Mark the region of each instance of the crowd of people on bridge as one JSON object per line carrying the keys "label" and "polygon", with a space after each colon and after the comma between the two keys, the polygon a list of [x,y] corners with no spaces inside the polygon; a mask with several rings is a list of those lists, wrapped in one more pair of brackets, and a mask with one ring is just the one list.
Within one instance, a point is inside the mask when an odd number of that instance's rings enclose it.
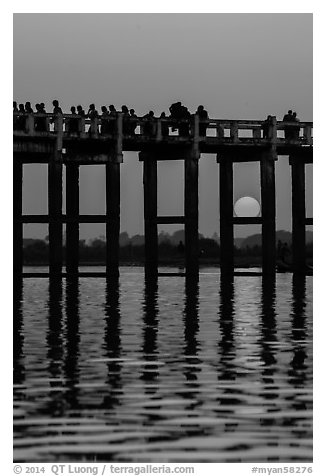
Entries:
{"label": "crowd of people on bridge", "polygon": [[[72,133],[79,133],[80,118],[99,119],[98,123],[102,129],[95,131],[103,135],[110,134],[114,134],[116,130],[116,120],[119,111],[122,114],[123,130],[123,135],[135,135],[135,131],[140,120],[145,119],[143,126],[143,134],[149,136],[155,136],[157,131],[157,126],[154,113],[151,109],[145,116],[138,117],[134,109],[130,109],[124,104],[118,112],[114,105],[106,106],[101,106],[101,114],[99,114],[94,104],[90,104],[87,114],[81,105],[70,107],[71,117],[65,119],[65,131]],[[35,112],[29,102],[17,105],[15,100],[13,104],[13,112],[20,114],[15,114],[13,126],[15,130],[26,130],[26,115],[30,114],[34,114],[34,130],[40,132],[44,132],[48,130],[48,124],[55,122],[56,116],[63,113],[58,101],[54,100],[52,103],[53,107],[52,116],[49,121],[47,120],[45,106],[43,102],[35,105]],[[163,111],[160,116],[161,122],[161,132],[163,138],[169,135],[169,128],[171,125],[172,131],[178,131],[180,136],[189,136],[190,132],[190,120],[194,115],[180,102],[176,102],[171,105],[169,109],[171,115],[167,116]],[[209,120],[208,114],[203,105],[199,105],[195,113],[199,116],[199,136],[206,136],[207,123],[203,122]]]}
{"label": "crowd of people on bridge", "polygon": [[[99,114],[95,105],[90,103],[87,114],[81,105],[70,107],[71,117],[64,117],[65,131],[71,133],[78,134],[81,132],[80,123],[81,118],[94,120],[97,119],[95,131],[91,126],[89,129],[89,134],[95,133],[105,135],[113,135],[117,129],[117,122],[118,112],[122,115],[122,130],[124,135],[134,136],[137,127],[141,122],[142,126],[142,133],[147,136],[152,137],[157,134],[157,121],[152,110],[143,116],[138,117],[134,109],[130,109],[124,104],[119,112],[114,105],[106,106],[101,106],[101,113]],[[193,114],[179,101],[171,105],[169,109],[169,117],[163,111],[160,116],[161,122],[161,134],[163,138],[169,136],[170,126],[173,133],[178,130],[179,136],[188,137],[190,134],[190,129],[194,115],[199,116],[199,137],[205,137],[209,121],[208,111],[201,104]],[[49,130],[49,123],[55,123],[57,117],[63,113],[58,100],[52,101],[53,109],[50,117],[45,116],[47,113],[44,102],[35,104],[35,112],[29,102],[17,105],[15,100],[13,104],[13,110],[14,114],[13,125],[14,130],[26,131],[26,127],[27,115],[34,115],[34,130],[38,132],[45,132]],[[284,127],[285,139],[289,140],[294,139],[298,139],[300,134],[300,127],[296,112],[290,110],[283,116],[283,122],[289,123]],[[262,125],[263,138],[270,138],[270,132],[273,118],[269,115]]]}

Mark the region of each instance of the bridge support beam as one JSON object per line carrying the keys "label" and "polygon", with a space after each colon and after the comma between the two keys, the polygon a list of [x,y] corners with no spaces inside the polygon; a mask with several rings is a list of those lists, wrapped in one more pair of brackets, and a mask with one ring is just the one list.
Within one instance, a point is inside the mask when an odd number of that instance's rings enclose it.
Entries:
{"label": "bridge support beam", "polygon": [[22,197],[23,175],[23,164],[21,160],[14,154],[13,167],[13,269],[15,275],[19,275],[22,273],[23,263],[23,234],[22,211]]}
{"label": "bridge support beam", "polygon": [[271,149],[262,153],[260,164],[261,199],[262,231],[262,270],[264,275],[273,275],[276,271],[276,226],[275,217],[276,213],[275,198],[275,167],[276,153],[272,147]]}
{"label": "bridge support beam", "polygon": [[185,224],[185,255],[186,275],[198,275],[199,269],[199,249],[198,226],[198,158],[191,155],[185,159],[184,204]]}
{"label": "bridge support beam", "polygon": [[305,233],[306,235],[305,224],[306,211],[305,200],[305,163],[302,157],[291,154],[289,159],[291,168],[292,182],[292,240],[293,262],[293,268],[295,273],[304,273],[306,264],[306,240]]}
{"label": "bridge support beam", "polygon": [[108,276],[116,277],[119,276],[119,246],[120,224],[120,161],[106,163],[106,213],[107,217],[106,224],[106,272]]}
{"label": "bridge support beam", "polygon": [[221,273],[226,275],[229,274],[233,274],[234,268],[234,239],[233,216],[233,158],[227,155],[223,155],[218,158],[220,164],[219,179],[219,188],[220,194],[219,198],[220,206],[220,263]]}
{"label": "bridge support beam", "polygon": [[79,262],[79,164],[67,163],[66,168],[66,212],[67,216],[66,235],[66,270],[68,274],[78,274]]}
{"label": "bridge support beam", "polygon": [[49,271],[52,276],[61,275],[62,271],[62,247],[63,243],[62,208],[62,159],[60,151],[56,151],[51,158],[48,165],[48,204],[49,226]]}
{"label": "bridge support beam", "polygon": [[146,156],[143,160],[143,176],[144,198],[145,237],[145,275],[148,277],[155,277],[158,273],[158,240],[157,217],[157,161],[155,157],[151,156]]}

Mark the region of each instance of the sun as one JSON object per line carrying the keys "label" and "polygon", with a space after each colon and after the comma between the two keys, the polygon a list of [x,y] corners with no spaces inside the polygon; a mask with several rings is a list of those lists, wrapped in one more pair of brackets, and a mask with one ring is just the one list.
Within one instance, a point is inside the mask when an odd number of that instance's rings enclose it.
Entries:
{"label": "sun", "polygon": [[253,197],[245,196],[237,200],[234,206],[234,212],[237,217],[258,217],[260,214],[260,205],[258,201],[254,198]]}

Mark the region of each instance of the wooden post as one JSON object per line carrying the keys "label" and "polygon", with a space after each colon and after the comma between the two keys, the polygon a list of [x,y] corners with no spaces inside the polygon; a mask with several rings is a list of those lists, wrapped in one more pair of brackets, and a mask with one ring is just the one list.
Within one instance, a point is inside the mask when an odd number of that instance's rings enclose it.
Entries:
{"label": "wooden post", "polygon": [[22,211],[22,197],[23,175],[23,164],[21,160],[14,153],[13,164],[13,266],[14,274],[18,275],[22,273],[23,263],[23,234]]}
{"label": "wooden post", "polygon": [[220,167],[219,181],[220,183],[220,266],[222,274],[233,274],[234,266],[234,239],[233,216],[233,164],[232,157],[228,156],[219,157]]}
{"label": "wooden post", "polygon": [[294,271],[298,273],[304,272],[306,263],[305,256],[306,253],[305,222],[306,209],[305,204],[305,165],[304,160],[292,153],[290,157],[291,172],[292,178],[292,240],[293,262]]}
{"label": "wooden post", "polygon": [[276,213],[275,198],[275,149],[272,147],[262,153],[260,163],[261,198],[262,231],[262,270],[265,275],[271,275],[275,273],[276,269],[276,230],[275,217]]}
{"label": "wooden post", "polygon": [[66,234],[66,271],[70,274],[78,274],[79,260],[79,165],[77,164],[70,163],[66,165],[66,213],[67,217]]}
{"label": "wooden post", "polygon": [[49,226],[49,269],[50,275],[59,275],[62,271],[62,192],[62,165],[61,152],[55,151],[50,160],[48,166],[48,204]]}
{"label": "wooden post", "polygon": [[107,217],[106,224],[106,272],[108,276],[119,276],[119,246],[120,224],[120,162],[110,162],[106,164],[106,213]]}
{"label": "wooden post", "polygon": [[145,229],[145,275],[148,277],[156,276],[158,272],[158,234],[156,218],[157,220],[157,162],[155,158],[150,156],[145,156],[143,162],[143,175],[144,197],[144,207]]}
{"label": "wooden post", "polygon": [[198,158],[191,153],[190,156],[185,159],[185,169],[184,200],[185,228],[185,253],[186,275],[196,275],[199,271],[199,251],[198,228]]}

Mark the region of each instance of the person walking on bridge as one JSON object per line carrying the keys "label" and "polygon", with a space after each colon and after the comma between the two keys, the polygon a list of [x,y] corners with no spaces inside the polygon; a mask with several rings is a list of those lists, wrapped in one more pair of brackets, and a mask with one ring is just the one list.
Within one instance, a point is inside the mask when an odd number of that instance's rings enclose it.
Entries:
{"label": "person walking on bridge", "polygon": [[54,108],[53,109],[53,113],[54,115],[63,114],[61,107],[59,105],[59,101],[54,99],[52,103]]}
{"label": "person walking on bridge", "polygon": [[130,109],[130,122],[129,131],[130,135],[135,135],[135,131],[137,127],[137,116],[134,109]]}
{"label": "person walking on bridge", "polygon": [[[288,140],[292,138],[292,128],[289,126],[285,126],[284,131],[284,135],[286,140]],[[293,112],[292,110],[288,110],[288,113],[284,115],[283,120],[283,122],[293,122]]]}
{"label": "person walking on bridge", "polygon": [[206,137],[206,133],[207,127],[208,126],[206,122],[209,118],[208,116],[208,112],[205,110],[203,105],[199,105],[196,112],[199,118],[199,136],[202,137]]}

